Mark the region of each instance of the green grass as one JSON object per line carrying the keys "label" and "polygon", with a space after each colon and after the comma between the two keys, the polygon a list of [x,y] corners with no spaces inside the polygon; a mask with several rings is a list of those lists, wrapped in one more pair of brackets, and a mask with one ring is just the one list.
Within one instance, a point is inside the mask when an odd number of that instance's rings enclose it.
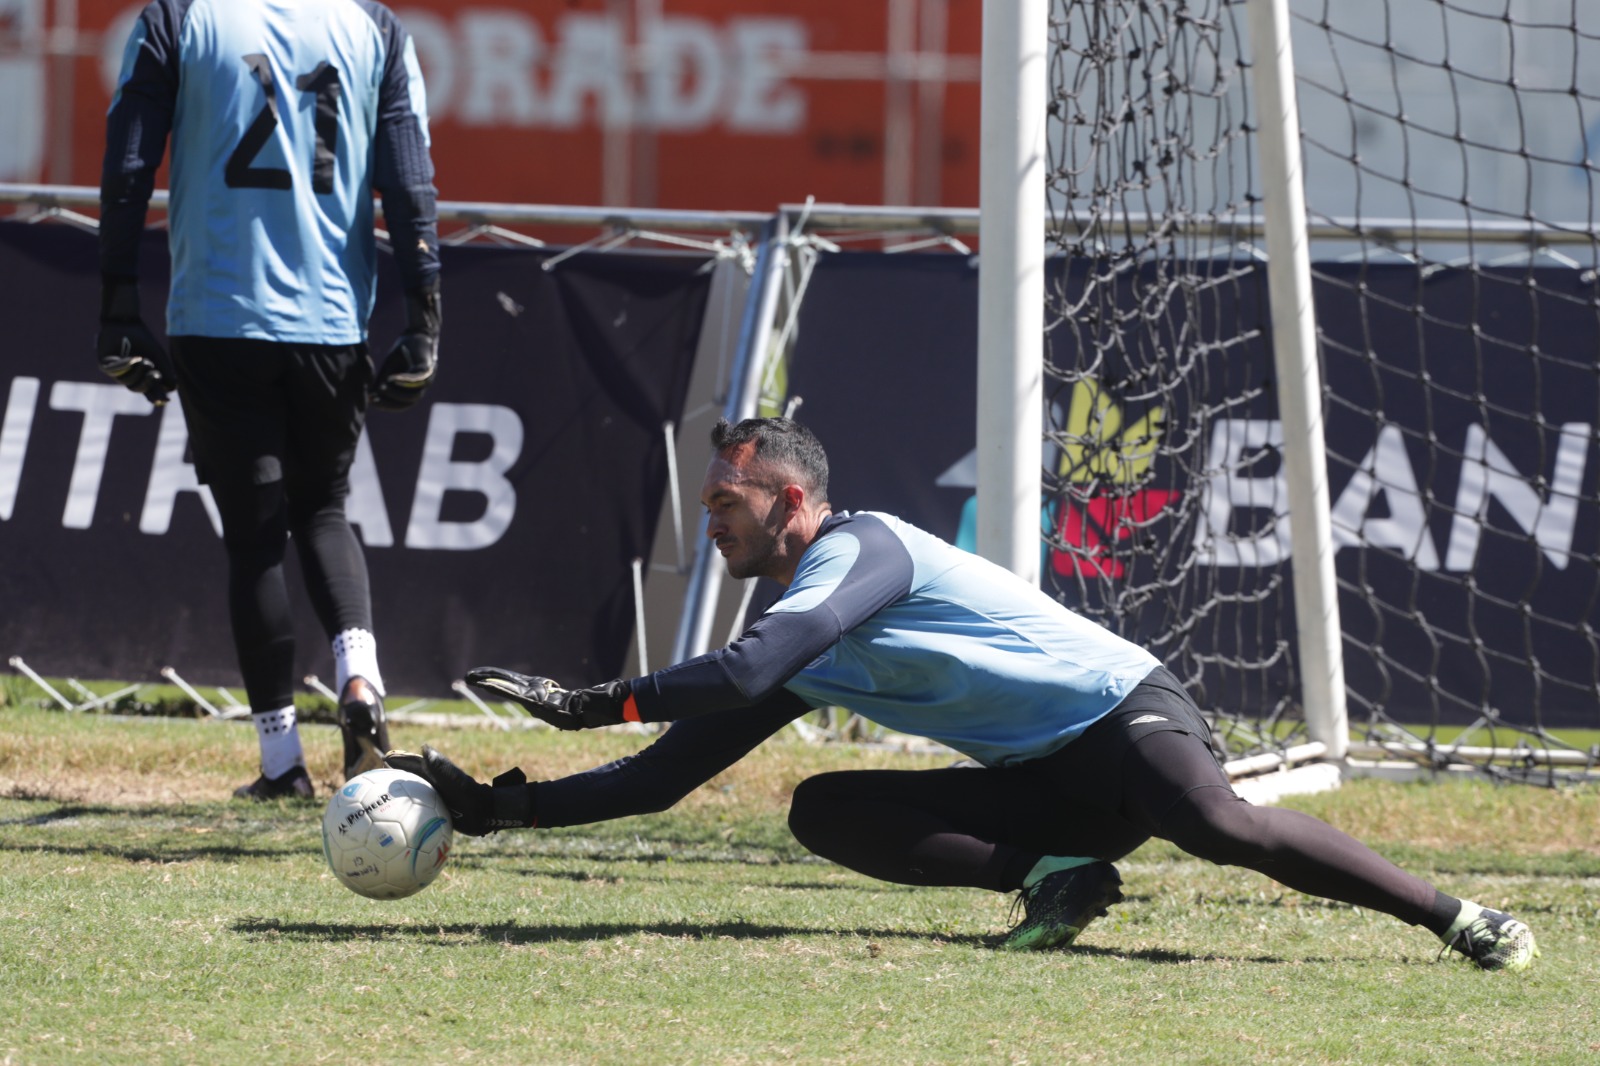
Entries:
{"label": "green grass", "polygon": [[[1460,781],[1404,786],[1366,782],[1295,801],[1451,891],[1515,910],[1535,927],[1545,955],[1527,974],[1483,974],[1453,956],[1437,963],[1434,938],[1380,915],[1300,896],[1250,872],[1212,867],[1157,842],[1123,863],[1128,898],[1069,952],[1016,956],[991,949],[1006,927],[1008,899],[972,890],[912,889],[875,882],[807,856],[784,828],[784,802],[795,781],[819,770],[868,765],[939,765],[941,760],[773,741],[666,814],[574,829],[461,838],[442,879],[413,899],[379,904],[346,892],[322,866],[318,832],[321,804],[246,806],[222,798],[249,775],[256,741],[248,725],[61,714],[11,706],[0,710],[0,797],[0,1063],[104,1062],[943,1063],[1585,1063],[1600,1059],[1600,789],[1561,792]],[[624,734],[431,734],[400,727],[396,743],[434,742],[480,773],[519,763],[537,777],[593,765],[647,742]],[[337,756],[332,729],[307,728],[308,757],[324,773]]]}

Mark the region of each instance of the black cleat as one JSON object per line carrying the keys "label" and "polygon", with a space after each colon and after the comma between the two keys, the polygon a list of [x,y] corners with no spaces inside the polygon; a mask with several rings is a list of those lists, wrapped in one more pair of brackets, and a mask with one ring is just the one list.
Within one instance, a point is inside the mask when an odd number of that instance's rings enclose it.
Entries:
{"label": "black cleat", "polygon": [[314,787],[304,766],[296,766],[278,777],[268,778],[264,774],[251,783],[240,787],[233,792],[234,798],[267,801],[286,798],[309,800],[314,798]]}
{"label": "black cleat", "polygon": [[1050,873],[1029,889],[1024,889],[1017,902],[1025,909],[1025,917],[1016,924],[1000,946],[1006,950],[1042,950],[1069,946],[1095,917],[1105,916],[1108,907],[1122,900],[1120,875],[1111,863],[1098,862]]}
{"label": "black cleat", "polygon": [[343,742],[343,770],[346,781],[368,770],[381,768],[385,765],[383,755],[391,747],[382,699],[369,684],[373,702],[354,699],[341,703],[338,712],[338,721]]}

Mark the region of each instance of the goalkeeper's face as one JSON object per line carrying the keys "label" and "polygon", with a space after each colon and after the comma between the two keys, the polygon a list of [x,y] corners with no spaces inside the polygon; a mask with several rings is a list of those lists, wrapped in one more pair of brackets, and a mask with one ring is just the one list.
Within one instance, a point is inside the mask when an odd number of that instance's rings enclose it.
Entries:
{"label": "goalkeeper's face", "polygon": [[706,533],[726,560],[729,573],[733,578],[771,577],[787,584],[799,556],[790,559],[789,529],[792,510],[789,487],[776,484],[763,465],[748,461],[751,449],[736,449],[729,455],[712,458],[700,498],[707,514]]}

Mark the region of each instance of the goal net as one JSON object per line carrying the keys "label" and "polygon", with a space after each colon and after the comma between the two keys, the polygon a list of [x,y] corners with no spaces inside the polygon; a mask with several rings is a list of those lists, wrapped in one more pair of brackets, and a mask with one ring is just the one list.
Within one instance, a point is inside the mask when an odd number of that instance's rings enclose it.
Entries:
{"label": "goal net", "polygon": [[[1597,575],[1596,420],[1600,418],[1600,288],[1595,269],[1600,140],[1600,9],[1566,0],[1291,0],[1294,76],[1299,105],[1348,705],[1355,765],[1463,766],[1545,782],[1596,769],[1600,751],[1578,731],[1600,729],[1600,579]],[[1260,205],[1276,193],[1261,180],[1246,4],[1240,0],[1054,0],[1051,17],[1049,205],[1061,267],[1051,280],[1047,318],[1046,582],[1064,602],[1147,644],[1190,684],[1234,750],[1285,749],[1306,738],[1297,665],[1283,426],[1277,414]]]}

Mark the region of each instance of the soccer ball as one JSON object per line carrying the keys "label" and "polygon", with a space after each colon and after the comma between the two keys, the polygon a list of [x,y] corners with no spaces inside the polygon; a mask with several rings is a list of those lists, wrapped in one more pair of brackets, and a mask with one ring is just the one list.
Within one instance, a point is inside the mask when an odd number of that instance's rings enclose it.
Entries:
{"label": "soccer ball", "polygon": [[327,863],[338,879],[357,894],[377,899],[395,899],[412,895],[429,885],[441,870],[451,849],[454,828],[442,800],[427,780],[405,771],[385,768],[367,771],[353,778],[334,794],[323,816],[323,844]]}

